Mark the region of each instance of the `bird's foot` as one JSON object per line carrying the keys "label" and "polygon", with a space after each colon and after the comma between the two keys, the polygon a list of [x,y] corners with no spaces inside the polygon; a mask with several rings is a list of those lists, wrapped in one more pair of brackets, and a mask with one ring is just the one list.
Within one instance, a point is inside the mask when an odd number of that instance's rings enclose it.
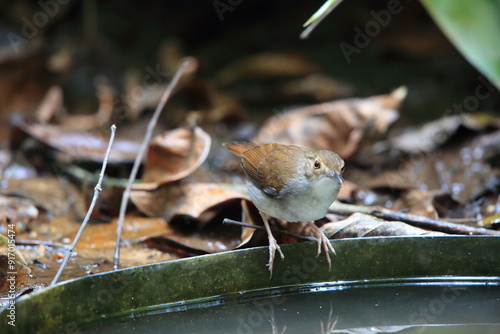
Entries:
{"label": "bird's foot", "polygon": [[284,259],[284,256],[276,240],[272,234],[267,218],[265,214],[261,213],[261,216],[263,220],[268,236],[269,244],[269,260],[268,265],[267,265],[270,272],[270,279],[272,276],[273,264],[274,262],[276,249],[279,252],[282,260]]}
{"label": "bird's foot", "polygon": [[310,226],[311,226],[313,230],[313,234],[316,236],[317,240],[318,249],[317,254],[316,256],[320,256],[322,245],[325,252],[327,261],[329,268],[329,272],[331,269],[331,261],[329,253],[331,252],[336,255],[335,249],[334,248],[331,243],[331,242],[327,237],[322,230],[315,225],[314,222],[308,222]]}
{"label": "bird's foot", "polygon": [[269,238],[269,261],[268,265],[267,265],[270,272],[270,277],[272,277],[273,264],[274,262],[276,250],[278,251],[280,255],[282,260],[284,259],[284,256],[275,238],[270,233],[268,240]]}

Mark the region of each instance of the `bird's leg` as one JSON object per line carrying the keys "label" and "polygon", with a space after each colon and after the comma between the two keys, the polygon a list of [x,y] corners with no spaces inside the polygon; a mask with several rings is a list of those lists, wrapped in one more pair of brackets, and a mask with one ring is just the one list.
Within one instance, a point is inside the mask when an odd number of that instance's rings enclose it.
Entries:
{"label": "bird's leg", "polygon": [[275,254],[276,250],[278,250],[280,254],[282,261],[284,258],[284,256],[277,242],[272,233],[266,216],[262,213],[260,213],[262,218],[268,235],[269,245],[269,261],[268,265],[270,273],[270,277],[272,277],[273,261],[274,263]]}
{"label": "bird's leg", "polygon": [[316,236],[317,240],[318,248],[317,256],[319,256],[321,252],[321,247],[322,245],[326,254],[326,258],[329,266],[329,272],[331,269],[331,260],[329,254],[330,250],[333,254],[337,254],[336,253],[330,241],[321,229],[317,227],[314,223],[314,221],[307,222],[311,227],[313,231],[311,232]]}

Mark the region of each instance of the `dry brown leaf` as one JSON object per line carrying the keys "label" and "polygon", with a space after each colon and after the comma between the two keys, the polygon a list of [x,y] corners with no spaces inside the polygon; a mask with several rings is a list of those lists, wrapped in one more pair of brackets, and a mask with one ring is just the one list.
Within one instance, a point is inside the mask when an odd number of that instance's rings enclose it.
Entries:
{"label": "dry brown leaf", "polygon": [[[39,215],[39,211],[35,205],[34,205],[33,201],[27,198],[23,198],[18,196],[5,196],[0,193],[0,223],[5,222],[9,220],[18,223],[28,223],[36,219]],[[0,226],[0,231],[4,230]]]}
{"label": "dry brown leaf", "polygon": [[355,213],[341,221],[328,223],[322,226],[321,228],[328,237],[333,239],[348,238],[370,237],[381,236],[394,236],[413,235],[426,236],[431,235],[435,236],[442,235],[447,235],[444,233],[424,230],[398,221],[387,221],[368,215],[359,213]]}
{"label": "dry brown leaf", "polygon": [[[262,221],[257,209],[252,205],[250,201],[246,200],[241,200],[241,205],[243,214],[242,221],[245,223],[256,226],[258,225],[262,225]],[[241,247],[250,245],[252,239],[254,235],[258,230],[254,228],[242,227],[241,234],[241,240],[240,244],[235,247],[240,249]],[[260,222],[257,224],[256,222]]]}
{"label": "dry brown leaf", "polygon": [[169,222],[174,215],[184,215],[197,218],[209,209],[222,204],[231,200],[242,199],[247,199],[247,195],[210,183],[184,183],[176,182],[174,183],[164,184],[154,189],[148,188],[144,189],[134,186],[131,192],[131,200],[138,208],[142,212],[149,216],[162,217]]}
{"label": "dry brown leaf", "polygon": [[234,249],[236,245],[240,242],[240,237],[238,233],[238,228],[220,224],[212,224],[205,229],[188,232],[181,232],[173,229],[166,233],[159,235],[140,239],[140,243],[148,245],[149,247],[159,249],[168,252],[174,252],[183,256],[200,255],[223,252]]}
{"label": "dry brown leaf", "polygon": [[96,129],[103,126],[109,122],[111,118],[113,110],[115,109],[115,103],[117,100],[115,97],[116,93],[114,88],[109,83],[107,79],[103,76],[99,76],[95,81],[97,96],[99,103],[98,111],[94,114],[90,115],[77,115],[69,116],[65,119],[63,121],[62,125],[66,128],[78,130],[87,130]]}
{"label": "dry brown leaf", "polygon": [[84,213],[86,210],[84,200],[82,196],[78,191],[75,186],[69,183],[65,183],[55,177],[38,177],[36,178],[12,179],[6,179],[2,191],[6,194],[10,194],[29,199],[42,213],[46,211],[55,216],[66,214],[73,209]]}
{"label": "dry brown leaf", "polygon": [[404,191],[400,197],[394,202],[394,205],[391,209],[395,211],[405,210],[409,210],[407,213],[421,216],[426,217],[433,219],[438,219],[438,215],[435,209],[433,204],[434,198],[434,193],[417,189],[409,189]]}
{"label": "dry brown leaf", "polygon": [[197,169],[205,160],[210,150],[211,140],[210,136],[199,127],[192,128],[188,127],[183,127],[177,129],[165,132],[153,138],[150,144],[142,178],[142,190],[146,187],[154,188],[161,184],[179,180],[187,176]]}
{"label": "dry brown leaf", "polygon": [[217,76],[217,82],[221,85],[229,85],[243,78],[254,77],[283,77],[304,76],[312,73],[316,70],[316,66],[297,54],[283,53],[262,53],[241,60],[229,65],[220,71]]}
{"label": "dry brown leaf", "polygon": [[206,81],[199,79],[192,80],[183,87],[182,95],[183,93],[191,103],[193,108],[199,116],[200,124],[207,126],[212,126],[215,124],[236,122],[244,119],[245,114],[243,106],[231,95],[220,91],[212,84]]}
{"label": "dry brown leaf", "polygon": [[[109,135],[101,131],[96,130],[84,132],[55,125],[29,124],[20,121],[17,125],[21,130],[40,141],[64,153],[73,159],[81,161],[90,161],[102,163],[109,141]],[[134,161],[140,146],[139,142],[126,139],[116,138],[111,151],[109,159],[109,163],[128,163]]]}
{"label": "dry brown leaf", "polygon": [[363,141],[371,141],[386,134],[389,127],[398,117],[397,109],[402,102],[406,95],[406,88],[402,87],[389,94],[366,98],[352,98],[319,104],[293,110],[273,117],[266,122],[254,140],[260,144],[269,143],[291,144],[319,149],[328,149],[337,152],[342,158],[346,159],[354,155],[359,149]]}
{"label": "dry brown leaf", "polygon": [[427,153],[433,151],[447,142],[462,128],[474,131],[480,131],[490,127],[498,129],[500,126],[500,119],[492,115],[485,113],[478,113],[473,115],[457,115],[445,117],[426,124],[414,130],[406,130],[399,135],[390,139],[390,144],[393,149],[412,154]]}
{"label": "dry brown leaf", "polygon": [[[13,299],[30,290],[39,290],[44,286],[37,284],[31,273],[31,269],[28,267],[18,262],[15,263],[15,268],[10,270],[9,257],[6,255],[0,255],[0,299]],[[17,274],[12,275],[12,271]],[[14,289],[10,288],[13,284]],[[0,304],[0,307],[5,305]]]}
{"label": "dry brown leaf", "polygon": [[354,95],[354,88],[350,85],[344,82],[339,81],[323,74],[314,74],[290,82],[284,85],[282,89],[283,93],[288,97],[291,98],[299,96],[310,96],[317,101],[326,101]]}
{"label": "dry brown leaf", "polygon": [[[111,223],[93,224],[89,224],[85,229],[77,246],[77,251],[81,251],[85,249],[92,250],[114,249],[116,242],[116,233],[117,221],[115,218]],[[164,233],[168,230],[168,226],[165,221],[161,219],[138,217],[128,216],[124,223],[125,227],[123,237],[124,240],[136,240],[148,236]],[[68,237],[73,240],[77,232],[73,231]]]}
{"label": "dry brown leaf", "polygon": [[57,115],[62,113],[64,110],[63,100],[64,100],[62,87],[58,86],[53,86],[47,91],[45,96],[38,107],[36,113],[36,117],[39,122],[43,123],[47,123]]}

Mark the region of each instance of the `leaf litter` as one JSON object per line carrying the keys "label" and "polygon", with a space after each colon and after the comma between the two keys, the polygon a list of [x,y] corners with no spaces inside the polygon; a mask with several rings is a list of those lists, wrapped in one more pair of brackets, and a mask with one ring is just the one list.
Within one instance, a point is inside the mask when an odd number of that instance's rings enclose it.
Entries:
{"label": "leaf litter", "polygon": [[[500,156],[500,119],[492,114],[452,115],[415,127],[394,127],[408,90],[402,87],[383,95],[354,98],[353,85],[324,76],[315,64],[300,56],[284,53],[266,53],[226,66],[210,80],[200,78],[198,61],[178,87],[164,123],[160,123],[149,145],[139,178],[133,186],[123,236],[122,267],[126,267],[266,244],[265,234],[259,232],[260,218],[247,196],[241,172],[228,155],[223,156],[221,143],[241,137],[260,143],[274,142],[334,150],[348,161],[344,185],[338,198],[342,202],[367,208],[383,207],[388,212],[414,215],[436,221],[455,222],[473,228],[498,228],[500,205],[500,177],[498,171]],[[65,101],[64,91],[50,79],[48,87],[18,92],[32,105],[35,117],[22,118],[9,126],[9,147],[1,151],[0,213],[1,233],[5,235],[7,222],[15,220],[18,249],[29,264],[16,263],[23,276],[23,288],[18,287],[17,294],[40,288],[50,282],[79,226],[79,222],[88,205],[93,183],[89,176],[96,174],[107,143],[105,126],[116,119],[116,112],[121,106],[116,99],[116,86],[108,80],[95,80],[96,111],[83,115],[76,114]],[[144,99],[132,101],[130,86],[123,102],[129,109],[130,121],[124,118],[117,128],[127,129],[125,134],[119,135],[111,153],[109,175],[105,176],[104,191],[113,191],[95,211],[62,279],[67,279],[113,270],[111,262],[119,204],[115,199],[121,197],[125,182],[107,186],[106,177],[124,180],[138,151],[148,109],[159,101],[158,94],[144,95]],[[327,217],[317,222],[333,238],[346,238],[397,235],[443,235],[429,227],[423,229],[404,222],[367,213],[347,213],[333,208]],[[291,107],[268,117],[259,128],[255,119],[242,111],[242,106],[234,95],[239,85],[249,79],[266,79],[286,78],[282,83],[273,82],[286,97],[311,96],[318,101],[304,106]],[[300,242],[311,233],[306,224],[291,224],[272,218],[273,228],[288,233],[278,238],[280,242]],[[224,217],[245,222],[249,226],[239,227],[222,224]],[[27,178],[14,171],[26,168],[36,177]],[[22,101],[17,94],[10,103],[17,108]],[[86,171],[82,173],[70,173],[62,165]],[[316,90],[321,86],[327,88],[323,93]],[[6,264],[2,251],[0,264]],[[0,286],[0,294],[6,291],[5,286]],[[164,52],[173,52],[168,44]]]}

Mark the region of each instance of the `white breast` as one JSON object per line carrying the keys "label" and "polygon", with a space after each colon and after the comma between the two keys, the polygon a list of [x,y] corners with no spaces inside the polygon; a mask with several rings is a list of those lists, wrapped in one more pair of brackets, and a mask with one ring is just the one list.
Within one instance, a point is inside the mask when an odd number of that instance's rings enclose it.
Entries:
{"label": "white breast", "polygon": [[341,186],[337,181],[325,176],[316,182],[314,187],[310,183],[304,180],[295,182],[293,191],[286,186],[282,189],[280,198],[271,198],[266,195],[252,183],[247,181],[247,184],[251,198],[258,209],[262,212],[274,217],[282,219],[291,222],[304,222],[311,221],[323,218],[327,212],[328,208],[334,201],[337,197]]}

